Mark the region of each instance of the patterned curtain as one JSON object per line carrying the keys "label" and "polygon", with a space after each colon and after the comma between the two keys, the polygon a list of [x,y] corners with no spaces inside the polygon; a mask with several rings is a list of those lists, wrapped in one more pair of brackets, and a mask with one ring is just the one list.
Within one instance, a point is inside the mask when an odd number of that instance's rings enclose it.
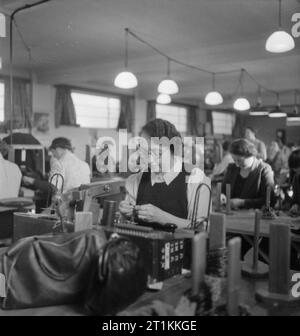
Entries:
{"label": "patterned curtain", "polygon": [[237,113],[236,112],[235,125],[234,123],[232,134],[233,138],[240,138],[244,136],[244,131],[246,124],[246,120],[245,116],[241,115]]}
{"label": "patterned curtain", "polygon": [[133,129],[134,115],[134,98],[130,96],[122,96],[121,99],[121,108],[119,120],[118,125],[118,130],[121,129],[127,129],[128,132],[131,133]]}
{"label": "patterned curtain", "polygon": [[148,101],[147,104],[147,122],[156,118],[156,101]]}
{"label": "patterned curtain", "polygon": [[199,107],[195,106],[190,106],[188,109],[188,135],[199,136],[203,136],[203,129],[204,125],[200,122],[200,115],[201,111]]}
{"label": "patterned curtain", "polygon": [[11,112],[10,99],[10,83],[9,78],[5,78],[4,81],[5,88],[4,109],[5,122],[8,124],[12,119],[13,128],[32,128],[32,112],[31,89],[31,84],[29,80],[13,78],[13,108]]}
{"label": "patterned curtain", "polygon": [[58,86],[56,87],[55,110],[55,127],[59,127],[60,125],[77,126],[76,121],[76,115],[74,106],[73,101],[71,95],[71,88],[63,86]]}

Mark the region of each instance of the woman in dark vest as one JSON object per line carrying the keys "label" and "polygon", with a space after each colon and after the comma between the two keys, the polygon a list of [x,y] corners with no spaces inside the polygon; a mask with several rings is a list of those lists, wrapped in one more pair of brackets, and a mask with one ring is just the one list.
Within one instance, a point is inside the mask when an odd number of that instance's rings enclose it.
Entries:
{"label": "woman in dark vest", "polygon": [[224,194],[226,190],[226,184],[231,184],[231,198],[230,202],[233,209],[246,208],[260,208],[265,204],[267,187],[270,187],[272,191],[274,187],[274,174],[270,165],[256,158],[256,150],[254,145],[246,139],[238,139],[233,141],[230,147],[230,152],[235,163],[230,164],[228,167],[223,180],[222,191]]}
{"label": "woman in dark vest", "polygon": [[[145,125],[141,131],[141,138],[145,139],[147,146],[147,156],[149,164],[140,172],[129,176],[126,182],[127,195],[125,200],[120,203],[119,211],[127,218],[130,219],[135,209],[137,223],[144,225],[151,223],[156,223],[163,225],[170,223],[177,225],[177,227],[187,227],[190,223],[196,189],[202,181],[210,186],[210,180],[204,175],[203,171],[199,168],[188,169],[186,164],[183,164],[182,156],[177,156],[174,146],[158,146],[159,150],[154,150],[155,146],[152,145],[151,139],[179,139],[182,147],[181,136],[173,124],[165,120],[159,119],[154,119]],[[209,200],[208,191],[203,188],[200,195],[198,214],[198,218],[207,216],[207,212]],[[165,152],[169,152],[170,170],[163,169],[165,159],[168,155],[164,156]]]}

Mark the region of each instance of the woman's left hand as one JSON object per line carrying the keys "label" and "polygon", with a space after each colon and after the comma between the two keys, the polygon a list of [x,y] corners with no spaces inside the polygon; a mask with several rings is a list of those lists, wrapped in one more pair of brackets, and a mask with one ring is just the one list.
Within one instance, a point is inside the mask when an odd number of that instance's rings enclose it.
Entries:
{"label": "woman's left hand", "polygon": [[164,211],[157,207],[151,204],[144,204],[146,205],[142,205],[136,206],[136,210],[137,212],[138,218],[146,222],[155,222],[160,224],[164,224],[167,223],[166,219],[166,214]]}
{"label": "woman's left hand", "polygon": [[245,205],[245,201],[242,199],[236,198],[234,198],[230,200],[230,204],[232,209],[238,209],[244,206]]}

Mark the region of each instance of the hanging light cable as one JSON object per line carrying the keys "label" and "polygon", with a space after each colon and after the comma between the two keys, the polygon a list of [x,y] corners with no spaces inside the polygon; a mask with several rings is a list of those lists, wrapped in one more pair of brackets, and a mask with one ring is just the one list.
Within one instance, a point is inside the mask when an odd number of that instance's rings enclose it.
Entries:
{"label": "hanging light cable", "polygon": [[269,117],[274,118],[282,118],[287,116],[286,112],[285,112],[281,109],[280,96],[280,95],[277,91],[276,95],[277,99],[277,104],[275,108],[276,109],[274,109],[269,113]]}
{"label": "hanging light cable", "polygon": [[241,96],[235,100],[234,104],[233,105],[234,109],[240,111],[246,111],[250,109],[250,104],[248,100],[244,97],[244,93],[243,82],[245,69],[241,69],[241,72],[239,82],[239,86],[241,90]]}
{"label": "hanging light cable", "polygon": [[158,92],[161,93],[169,95],[175,94],[179,92],[179,89],[177,83],[173,80],[171,79],[170,74],[170,58],[167,58],[167,77],[163,80],[162,80],[158,86]]}
{"label": "hanging light cable", "polygon": [[267,40],[265,45],[265,49],[270,52],[275,53],[281,53],[286,52],[291,50],[295,48],[295,43],[293,37],[288,33],[282,29],[281,19],[282,19],[281,11],[282,9],[282,0],[279,0],[279,8],[278,15],[279,29],[271,34]]}
{"label": "hanging light cable", "polygon": [[249,115],[254,116],[265,116],[269,114],[269,111],[265,108],[263,107],[262,100],[261,92],[261,88],[259,85],[258,89],[257,98],[257,102],[255,106],[250,110]]}
{"label": "hanging light cable", "polygon": [[128,71],[128,28],[126,28],[125,31],[125,68],[123,72],[119,73],[116,77],[114,81],[114,85],[119,88],[124,89],[131,89],[137,86],[138,82],[136,77],[132,72]]}
{"label": "hanging light cable", "polygon": [[215,73],[213,73],[212,76],[212,91],[211,91],[206,95],[205,99],[205,103],[208,105],[219,105],[223,103],[223,98],[221,94],[217,91],[215,89]]}

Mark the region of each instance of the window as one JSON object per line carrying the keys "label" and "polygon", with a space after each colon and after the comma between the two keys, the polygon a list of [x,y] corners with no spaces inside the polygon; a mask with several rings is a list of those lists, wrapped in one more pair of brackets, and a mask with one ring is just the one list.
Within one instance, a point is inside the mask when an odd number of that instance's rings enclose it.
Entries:
{"label": "window", "polygon": [[5,118],[4,113],[4,83],[0,81],[0,122],[4,122],[4,116]]}
{"label": "window", "polygon": [[76,91],[72,91],[71,95],[73,100],[76,116],[77,123],[82,127],[91,128],[117,128],[118,123],[120,114],[120,99],[116,98],[102,96],[97,94],[88,94]]}
{"label": "window", "polygon": [[214,111],[212,112],[213,130],[214,134],[232,135],[232,131],[235,123],[235,115],[231,113],[216,112]]}
{"label": "window", "polygon": [[166,105],[156,104],[156,117],[159,118],[164,119],[174,124],[178,131],[183,133],[187,132],[187,108],[181,106],[171,105]]}

